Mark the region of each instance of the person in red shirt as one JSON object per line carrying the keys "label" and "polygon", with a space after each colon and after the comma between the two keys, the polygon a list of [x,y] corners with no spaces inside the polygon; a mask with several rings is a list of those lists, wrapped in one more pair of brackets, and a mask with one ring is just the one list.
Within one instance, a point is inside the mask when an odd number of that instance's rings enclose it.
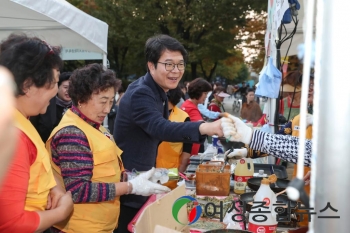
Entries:
{"label": "person in red shirt", "polygon": [[[188,90],[189,99],[188,99],[182,104],[181,109],[186,112],[189,116],[191,121],[193,122],[200,121],[204,121],[202,116],[198,108],[198,104],[203,104],[207,96],[209,91],[211,91],[212,88],[209,82],[208,82],[202,78],[196,78],[195,80],[191,81],[189,85]],[[197,155],[200,150],[201,144],[195,143],[193,143],[191,154],[192,155]]]}
{"label": "person in red shirt", "polygon": [[1,98],[0,107],[0,155],[0,189],[1,187],[1,183],[11,162],[16,145],[17,139],[17,135],[15,129],[13,125],[13,115],[15,106],[14,101],[13,78],[11,73],[4,67],[0,67],[0,100]]}
{"label": "person in red shirt", "polygon": [[[215,112],[225,112],[225,111],[224,107],[222,103],[223,103],[225,97],[230,97],[230,95],[226,93],[225,92],[225,88],[221,86],[218,87],[213,90],[213,94],[214,98],[211,101],[211,102],[208,107],[209,110]],[[216,120],[220,118],[215,119]]]}
{"label": "person in red shirt", "polygon": [[50,226],[67,218],[73,209],[73,204],[70,192],[65,193],[64,189],[57,185],[52,171],[48,152],[38,133],[30,122],[28,117],[45,113],[50,100],[57,94],[57,86],[58,78],[62,64],[59,47],[52,47],[44,41],[36,37],[28,37],[24,34],[12,34],[0,44],[0,63],[11,71],[14,77],[16,90],[14,117],[14,124],[19,136],[19,140],[13,161],[4,179],[0,193],[0,232],[42,232]]}

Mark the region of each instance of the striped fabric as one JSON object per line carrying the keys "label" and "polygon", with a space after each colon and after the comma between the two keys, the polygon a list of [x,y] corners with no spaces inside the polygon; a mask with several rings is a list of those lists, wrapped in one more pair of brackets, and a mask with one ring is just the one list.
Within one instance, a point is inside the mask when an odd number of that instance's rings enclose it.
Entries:
{"label": "striped fabric", "polygon": [[[257,150],[293,163],[297,163],[298,155],[299,138],[293,136],[287,135],[283,135],[271,134],[263,132],[259,130],[254,130],[251,142],[248,147],[254,150]],[[312,144],[311,140],[306,140],[305,158],[304,162],[304,166],[310,166],[311,164]]]}
{"label": "striped fabric", "polygon": [[[54,136],[51,143],[52,159],[55,164],[60,167],[65,186],[67,191],[71,191],[74,203],[99,202],[113,200],[115,197],[116,192],[114,183],[93,183],[91,182],[93,166],[93,155],[87,139],[85,135],[81,130],[74,126],[68,126],[57,132]],[[93,127],[99,130],[100,124],[89,119],[80,112],[74,105],[71,110]]]}

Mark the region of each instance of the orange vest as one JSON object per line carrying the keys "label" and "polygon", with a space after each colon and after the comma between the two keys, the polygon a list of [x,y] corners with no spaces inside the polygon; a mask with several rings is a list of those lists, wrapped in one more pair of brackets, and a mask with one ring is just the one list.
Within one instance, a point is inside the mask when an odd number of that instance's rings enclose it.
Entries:
{"label": "orange vest", "polygon": [[[107,130],[102,126],[98,130],[90,125],[69,109],[65,114],[57,127],[52,132],[46,144],[51,156],[50,144],[53,136],[61,129],[68,126],[75,126],[82,130],[87,138],[91,150],[93,154],[94,166],[91,182],[118,183],[120,180],[121,173],[124,169],[120,157],[122,152],[116,145],[114,141],[108,138],[103,134],[109,134]],[[75,203],[72,215],[66,220],[54,226],[67,233],[76,232],[112,232],[117,226],[120,210],[120,205],[119,196],[114,199],[115,200],[102,202],[86,203]],[[60,178],[63,185],[63,181],[60,168],[55,163],[51,161],[52,166],[54,170]]]}
{"label": "orange vest", "polygon": [[36,148],[37,152],[36,159],[30,168],[30,176],[24,209],[30,211],[44,211],[46,207],[47,203],[48,196],[51,188],[57,185],[54,179],[49,156],[47,152],[40,136],[34,127],[29,120],[24,117],[18,110],[15,110],[15,126],[25,134],[27,135],[32,142]]}
{"label": "orange vest", "polygon": [[[183,146],[183,142],[167,142],[163,141],[158,147],[158,152],[156,162],[156,167],[159,168],[178,168],[180,164],[180,157],[182,153]],[[187,113],[175,106],[174,107],[169,117],[169,120],[173,122],[184,122],[187,117],[189,117]],[[164,184],[164,185],[169,187],[169,188],[173,189],[177,187],[177,181],[170,181]]]}
{"label": "orange vest", "polygon": [[[296,115],[292,121],[292,136],[300,137],[299,136],[300,119],[300,115]],[[312,126],[309,126],[306,131],[306,139],[312,139]],[[301,227],[302,226],[308,226],[308,217],[307,215],[303,215],[303,221],[299,223]],[[303,187],[308,195],[310,194],[310,184],[305,186]],[[296,163],[294,166],[293,177],[296,177],[298,167]],[[308,171],[312,171],[310,167],[305,167],[304,165],[304,174],[305,176]]]}

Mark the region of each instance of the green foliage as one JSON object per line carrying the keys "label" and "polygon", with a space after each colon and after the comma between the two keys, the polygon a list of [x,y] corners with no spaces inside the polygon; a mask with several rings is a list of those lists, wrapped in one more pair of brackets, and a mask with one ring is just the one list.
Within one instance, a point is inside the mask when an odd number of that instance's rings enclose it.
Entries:
{"label": "green foliage", "polygon": [[[239,63],[243,63],[242,54],[234,48],[242,41],[237,37],[240,28],[246,26],[246,12],[253,10],[259,11],[267,9],[267,1],[235,0],[180,0],[168,1],[150,0],[146,1],[134,0],[68,0],[74,5],[89,14],[109,24],[108,47],[108,58],[111,66],[121,78],[131,74],[143,75],[146,71],[146,64],[144,56],[144,45],[148,37],[161,33],[170,35],[182,42],[189,53],[189,63],[186,68],[185,79],[189,80],[201,76],[208,80],[215,75],[219,75],[218,71],[226,73],[228,77],[233,78],[238,71]],[[230,59],[236,61],[230,63]]]}
{"label": "green foliage", "polygon": [[242,83],[240,82],[245,81],[249,78],[250,74],[249,76],[249,70],[247,66],[243,63],[242,63],[239,70],[236,75],[234,79],[235,83]]}
{"label": "green foliage", "polygon": [[258,12],[252,11],[247,17],[247,22],[245,26],[241,29],[238,37],[243,41],[238,47],[245,51],[245,55],[247,59],[249,66],[252,71],[259,73],[264,66],[265,50],[265,45],[264,45],[267,16],[266,12]]}

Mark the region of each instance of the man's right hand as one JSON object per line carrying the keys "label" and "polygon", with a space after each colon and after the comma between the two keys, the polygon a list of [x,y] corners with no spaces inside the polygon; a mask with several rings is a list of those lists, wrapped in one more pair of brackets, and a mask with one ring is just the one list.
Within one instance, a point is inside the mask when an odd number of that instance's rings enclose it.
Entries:
{"label": "man's right hand", "polygon": [[208,123],[206,122],[201,124],[199,128],[200,134],[202,135],[206,135],[211,136],[216,135],[219,137],[225,136],[224,135],[223,130],[221,126],[221,119],[217,120],[213,122]]}

